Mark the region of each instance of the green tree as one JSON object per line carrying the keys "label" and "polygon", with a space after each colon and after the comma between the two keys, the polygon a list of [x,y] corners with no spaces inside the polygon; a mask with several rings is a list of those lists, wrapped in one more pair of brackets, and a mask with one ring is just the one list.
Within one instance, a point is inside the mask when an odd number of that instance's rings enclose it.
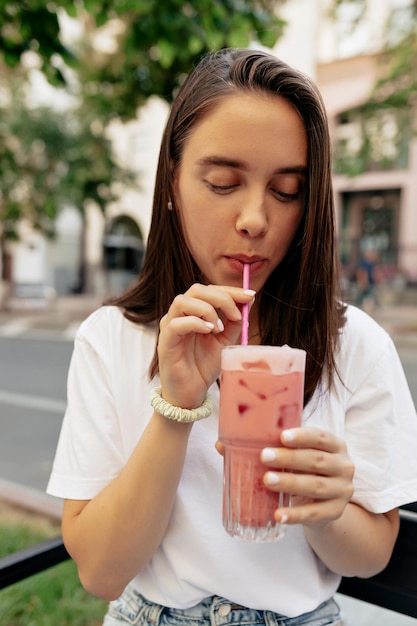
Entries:
{"label": "green tree", "polygon": [[[362,138],[359,149],[355,152],[350,152],[339,145],[339,157],[336,164],[339,172],[351,175],[356,175],[373,168],[384,169],[395,167],[406,167],[406,160],[409,142],[415,131],[415,124],[417,100],[417,0],[410,0],[409,5],[392,10],[386,23],[385,38],[377,59],[378,79],[372,87],[367,101],[355,109],[346,113],[346,121],[355,123]],[[358,5],[358,20],[362,18],[366,7],[367,0],[335,0],[335,10],[342,5],[348,3]],[[384,149],[383,143],[384,129],[390,127],[390,137]]]}
{"label": "green tree", "polygon": [[[95,0],[3,0],[0,6],[0,78],[12,74],[12,84],[16,77],[25,82],[29,74],[25,62],[30,52],[37,57],[41,70],[53,86],[76,96],[78,103],[75,114],[62,116],[43,109],[25,111],[24,101],[0,108],[2,118],[0,130],[0,215],[3,225],[0,241],[3,245],[3,278],[11,276],[5,252],[5,241],[17,236],[17,223],[25,217],[46,234],[52,233],[54,220],[62,203],[74,203],[82,212],[87,200],[92,199],[104,210],[112,197],[112,183],[118,178],[131,179],[131,174],[118,168],[112,157],[110,144],[105,138],[106,125],[113,118],[132,119],[150,95],[157,95],[170,102],[176,89],[200,55],[210,50],[228,46],[245,46],[255,40],[266,46],[273,46],[285,25],[276,12],[283,0]],[[82,35],[68,43],[65,38],[64,17],[76,19],[82,27]],[[106,49],[97,41],[105,35],[112,38]],[[91,130],[98,127],[102,129],[97,134]],[[80,283],[82,288],[83,278],[81,269]]]}
{"label": "green tree", "polygon": [[386,46],[381,58],[381,64],[384,69],[381,73],[381,77],[375,87],[373,98],[376,102],[383,103],[393,107],[407,107],[411,108],[417,104],[417,0],[413,0],[408,7],[393,13],[388,24]]}
{"label": "green tree", "polygon": [[[199,56],[207,51],[228,46],[246,46],[255,40],[268,47],[273,47],[285,24],[277,15],[277,9],[285,0],[81,0],[62,0],[55,2],[44,0],[6,1],[0,11],[0,49],[3,53],[5,62],[11,67],[19,66],[26,50],[34,50],[41,58],[41,68],[52,84],[69,87],[67,68],[77,71],[82,78],[82,96],[93,100],[99,113],[107,118],[114,115],[127,119],[135,116],[137,108],[152,94],[170,101],[176,88]],[[64,13],[84,24],[83,40],[65,45],[60,18]],[[91,47],[91,41],[112,28],[114,35],[114,46],[104,51]]]}
{"label": "green tree", "polygon": [[[56,215],[62,206],[70,204],[78,208],[83,216],[86,202],[95,202],[104,212],[108,203],[116,199],[112,188],[120,181],[127,185],[135,182],[133,173],[119,166],[113,157],[110,143],[99,124],[94,125],[76,109],[64,112],[42,106],[31,109],[26,106],[20,92],[16,89],[7,105],[0,108],[0,220],[2,227],[0,238],[0,250],[2,257],[2,279],[9,283],[11,279],[11,260],[7,242],[19,238],[19,225],[23,219],[50,238],[54,236]],[[85,265],[80,263],[79,283],[81,290],[85,281]]]}

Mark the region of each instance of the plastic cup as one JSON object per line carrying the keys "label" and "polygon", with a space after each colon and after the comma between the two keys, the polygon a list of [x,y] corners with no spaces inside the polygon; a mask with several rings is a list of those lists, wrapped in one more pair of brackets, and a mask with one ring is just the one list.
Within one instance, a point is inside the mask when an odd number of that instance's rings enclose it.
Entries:
{"label": "plastic cup", "polygon": [[263,483],[263,477],[268,468],[260,460],[261,450],[266,447],[279,447],[282,430],[300,425],[303,406],[304,382],[306,351],[285,346],[237,346],[222,349],[222,363],[220,391],[219,438],[224,445],[223,525],[231,536],[252,541],[272,541],[282,537],[285,526],[274,520],[274,512],[278,507],[291,505],[289,495],[268,490]]}

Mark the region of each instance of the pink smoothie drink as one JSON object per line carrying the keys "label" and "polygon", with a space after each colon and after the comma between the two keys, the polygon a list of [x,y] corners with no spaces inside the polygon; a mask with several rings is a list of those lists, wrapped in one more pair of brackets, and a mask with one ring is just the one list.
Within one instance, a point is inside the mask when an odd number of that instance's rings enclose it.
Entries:
{"label": "pink smoothie drink", "polygon": [[220,394],[219,438],[224,445],[223,525],[230,535],[253,541],[269,541],[277,539],[283,534],[283,526],[275,521],[274,512],[278,507],[290,505],[289,496],[268,490],[263,483],[263,477],[268,468],[260,461],[261,450],[265,447],[279,447],[281,430],[300,425],[303,406],[304,376],[306,355],[305,351],[284,346],[232,346],[223,349]]}

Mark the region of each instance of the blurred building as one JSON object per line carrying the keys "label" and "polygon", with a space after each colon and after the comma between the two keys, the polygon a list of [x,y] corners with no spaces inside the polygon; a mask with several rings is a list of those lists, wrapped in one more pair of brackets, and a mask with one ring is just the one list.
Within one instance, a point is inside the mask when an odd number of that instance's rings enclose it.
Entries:
{"label": "blurred building", "polygon": [[[415,205],[417,194],[417,138],[409,134],[399,143],[395,116],[386,111],[384,119],[375,120],[375,142],[370,167],[363,173],[355,173],[362,140],[360,120],[355,116],[355,109],[367,101],[378,74],[378,55],[386,35],[386,22],[393,10],[399,18],[406,16],[411,0],[367,0],[365,13],[358,18],[358,3],[347,2],[332,20],[328,15],[333,0],[288,0],[280,11],[289,23],[284,35],[274,50],[277,55],[313,78],[321,90],[328,113],[336,156],[346,171],[334,174],[334,181],[342,262],[347,276],[352,275],[363,248],[376,247],[389,280],[402,276],[408,282],[417,283],[417,211]],[[37,280],[43,272],[43,280],[61,293],[77,291],[76,280],[80,237],[86,237],[87,288],[91,293],[114,294],[123,290],[136,276],[142,260],[150,225],[153,188],[160,141],[168,110],[167,104],[155,98],[139,110],[137,119],[125,125],[115,123],[110,130],[120,159],[138,172],[139,190],[124,193],[120,201],[111,206],[105,219],[93,205],[87,210],[87,228],[83,234],[74,209],[68,207],[59,222],[58,239],[53,243],[35,241],[29,237],[16,247],[16,254],[20,258],[18,280],[24,282],[25,267],[32,272],[37,267]],[[36,245],[42,261],[34,262]]]}
{"label": "blurred building", "polygon": [[121,200],[109,207],[105,218],[95,207],[91,207],[88,217],[89,225],[87,232],[87,262],[89,277],[88,284],[89,290],[100,294],[113,295],[121,292],[136,278],[141,266],[150,225],[153,196],[153,190],[162,133],[169,110],[167,103],[157,98],[152,98],[138,112],[137,119],[125,124],[115,121],[110,130],[120,162],[130,168],[138,171],[138,188],[129,190],[121,196]]}
{"label": "blurred building", "polygon": [[[328,113],[337,168],[334,174],[334,184],[341,257],[346,276],[351,278],[363,251],[372,247],[377,251],[387,282],[399,286],[405,282],[417,283],[417,139],[409,126],[401,127],[402,121],[398,111],[385,110],[367,122],[368,162],[363,165],[363,121],[357,111],[360,106],[367,102],[381,71],[380,52],[384,43],[393,39],[410,17],[411,0],[367,0],[364,14],[359,13],[359,3],[345,3],[333,21],[327,16],[332,0],[290,0],[285,8],[290,26],[285,37],[276,47],[277,54],[302,69],[313,78],[320,88]],[[358,174],[358,169],[364,166],[365,172]],[[414,110],[414,125],[417,113]],[[391,27],[387,30],[388,19]]]}

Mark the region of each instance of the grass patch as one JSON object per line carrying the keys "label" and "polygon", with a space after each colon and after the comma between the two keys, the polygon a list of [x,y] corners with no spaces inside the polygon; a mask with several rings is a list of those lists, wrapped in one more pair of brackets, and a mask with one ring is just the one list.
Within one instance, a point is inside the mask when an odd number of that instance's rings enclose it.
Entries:
{"label": "grass patch", "polygon": [[[75,563],[71,561],[67,561],[0,591],[0,626],[100,626],[108,604],[88,594],[82,587],[79,581]],[[17,551],[59,534],[60,528],[58,523],[8,506],[0,503],[0,557]]]}

